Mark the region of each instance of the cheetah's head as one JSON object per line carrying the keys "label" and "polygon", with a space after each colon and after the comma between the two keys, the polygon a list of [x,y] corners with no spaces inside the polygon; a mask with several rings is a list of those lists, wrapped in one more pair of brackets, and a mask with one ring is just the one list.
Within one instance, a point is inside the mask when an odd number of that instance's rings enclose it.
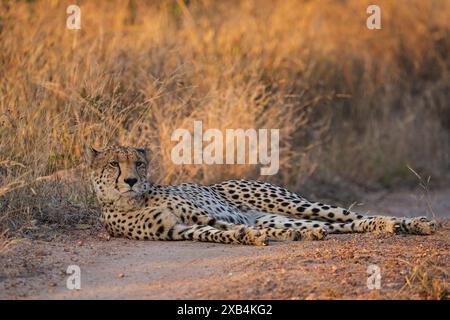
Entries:
{"label": "cheetah's head", "polygon": [[130,198],[134,197],[142,193],[148,184],[147,179],[147,167],[148,163],[146,150],[141,148],[135,148],[118,146],[116,147],[109,147],[103,150],[99,151],[91,147],[85,147],[85,157],[90,170],[90,177],[96,193],[99,200],[114,201],[123,197]]}

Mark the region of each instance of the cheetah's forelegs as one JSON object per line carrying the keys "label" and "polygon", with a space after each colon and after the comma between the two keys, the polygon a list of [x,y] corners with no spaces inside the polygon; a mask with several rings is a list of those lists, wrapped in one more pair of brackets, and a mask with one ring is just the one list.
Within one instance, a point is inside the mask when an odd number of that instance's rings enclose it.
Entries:
{"label": "cheetah's forelegs", "polygon": [[214,242],[218,243],[254,245],[260,246],[260,245],[268,245],[268,238],[265,234],[254,228],[248,227],[243,227],[225,231],[214,228],[214,227],[202,225],[193,225],[189,226],[178,224],[173,229],[173,231],[171,239],[162,239],[165,240],[190,240],[206,242]]}

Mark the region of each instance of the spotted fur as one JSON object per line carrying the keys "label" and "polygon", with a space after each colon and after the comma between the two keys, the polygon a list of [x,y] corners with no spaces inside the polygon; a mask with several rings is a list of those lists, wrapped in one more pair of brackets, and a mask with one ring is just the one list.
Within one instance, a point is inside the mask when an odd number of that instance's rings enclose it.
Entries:
{"label": "spotted fur", "polygon": [[323,239],[328,233],[374,232],[428,234],[435,232],[436,223],[425,218],[400,218],[380,216],[366,217],[346,209],[307,200],[297,194],[267,182],[244,180],[231,180],[207,186],[187,183],[176,185],[161,185],[150,183],[147,179],[147,155],[144,149],[124,147],[109,147],[102,151],[86,148],[86,157],[91,173],[91,180],[102,210],[100,219],[111,236],[140,240],[189,240],[239,244],[266,245],[269,239],[280,240]]}

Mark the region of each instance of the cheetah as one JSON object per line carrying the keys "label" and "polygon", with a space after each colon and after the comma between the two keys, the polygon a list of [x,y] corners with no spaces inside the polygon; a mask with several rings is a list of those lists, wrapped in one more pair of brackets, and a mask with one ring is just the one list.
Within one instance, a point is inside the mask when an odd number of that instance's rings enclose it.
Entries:
{"label": "cheetah", "polygon": [[366,232],[389,233],[405,233],[427,235],[434,233],[436,229],[436,222],[423,217],[413,218],[401,218],[382,216],[364,216],[340,207],[309,201],[297,194],[268,182],[247,180],[232,180],[210,185],[202,185],[187,183],[176,185],[161,185],[150,182],[147,178],[148,163],[146,149],[118,146],[112,146],[99,151],[91,147],[85,147],[85,156],[90,173],[90,178],[96,195],[101,207],[101,215],[100,219],[110,236],[141,240],[189,240],[230,244],[267,245],[269,240],[322,240],[330,233],[357,233]]}

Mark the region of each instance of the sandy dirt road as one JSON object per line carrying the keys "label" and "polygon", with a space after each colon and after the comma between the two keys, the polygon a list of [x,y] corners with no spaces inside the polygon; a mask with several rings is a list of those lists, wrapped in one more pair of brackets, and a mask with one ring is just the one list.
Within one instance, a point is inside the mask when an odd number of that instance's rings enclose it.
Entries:
{"label": "sandy dirt road", "polygon": [[[331,235],[324,241],[272,242],[268,247],[257,247],[187,242],[142,242],[123,239],[112,239],[108,241],[96,230],[75,230],[59,233],[50,241],[22,240],[11,245],[9,252],[0,255],[0,299],[236,299],[334,299],[349,298],[390,299],[394,298],[413,299],[448,297],[450,206],[450,190],[443,190],[432,194],[431,199],[432,206],[443,224],[439,232],[432,236],[394,236],[367,234]],[[358,212],[383,212],[387,214],[412,216],[423,215],[426,210],[426,203],[421,199],[407,192],[386,195],[370,195],[366,205],[357,207]],[[69,265],[79,265],[81,272],[81,290],[69,290],[66,286],[67,275],[66,270]],[[367,286],[367,269],[369,265],[377,265],[381,272],[381,290],[369,290]],[[406,284],[406,277],[411,278],[411,285]],[[429,278],[423,279],[423,272]]]}

